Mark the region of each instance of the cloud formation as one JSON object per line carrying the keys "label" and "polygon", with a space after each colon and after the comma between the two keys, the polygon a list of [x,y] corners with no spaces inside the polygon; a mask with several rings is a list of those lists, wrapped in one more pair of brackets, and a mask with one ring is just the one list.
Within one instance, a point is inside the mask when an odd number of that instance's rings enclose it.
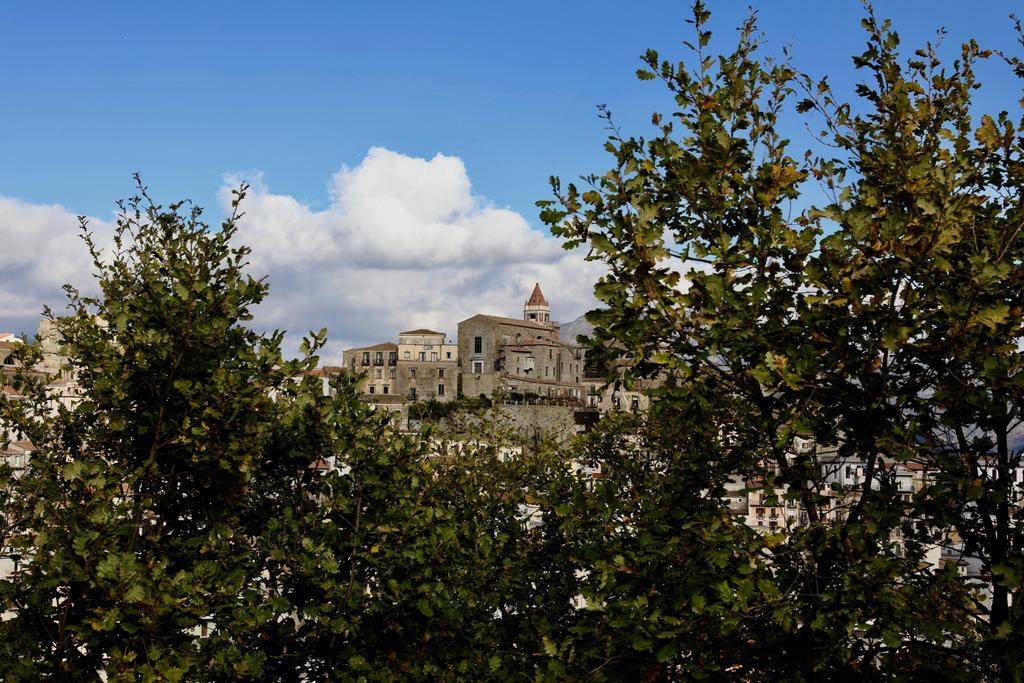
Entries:
{"label": "cloud formation", "polygon": [[[268,299],[255,311],[255,326],[288,330],[288,351],[294,352],[303,333],[328,327],[329,341],[323,362],[340,362],[342,348],[396,339],[398,331],[426,326],[457,336],[457,322],[478,312],[518,317],[535,281],[540,283],[553,308],[553,318],[568,321],[593,307],[592,288],[601,272],[599,265],[585,262],[580,252],[564,252],[559,241],[533,229],[522,216],[474,194],[464,163],[457,157],[439,154],[428,160],[374,147],[356,167],[343,167],[329,180],[327,208],[317,209],[289,195],[273,193],[261,173],[226,175],[219,194],[225,214],[230,210],[231,191],[244,179],[251,184],[240,225],[239,241],[253,248],[250,269],[255,276],[267,276],[271,288]],[[67,282],[91,291],[91,262],[79,238],[76,214],[57,205],[38,205],[0,196],[0,331],[34,332],[44,303],[59,311],[66,301],[60,287]],[[104,242],[112,224],[91,218],[90,224]]]}
{"label": "cloud formation", "polygon": [[[44,304],[48,304],[59,312],[66,301],[62,288],[65,283],[71,283],[89,292],[91,262],[85,247],[79,238],[79,222],[75,214],[58,205],[38,205],[0,196],[0,328],[0,332],[35,333]],[[109,229],[109,224],[92,219],[89,226],[102,235]]]}
{"label": "cloud formation", "polygon": [[400,330],[428,327],[456,335],[458,321],[479,312],[518,317],[535,281],[540,282],[553,307],[553,315],[569,320],[593,306],[592,288],[601,270],[598,265],[585,262],[580,252],[565,252],[558,241],[531,229],[525,218],[512,211],[496,207],[472,193],[470,179],[460,158],[438,154],[431,159],[416,158],[374,147],[357,167],[340,169],[329,183],[329,206],[319,211],[288,195],[273,194],[260,174],[226,176],[220,195],[226,211],[233,190],[245,178],[252,186],[244,202],[239,240],[252,247],[252,272],[269,276],[270,296],[257,313],[258,323],[299,333],[326,325],[329,335],[328,360],[340,357],[341,348],[395,338]]}

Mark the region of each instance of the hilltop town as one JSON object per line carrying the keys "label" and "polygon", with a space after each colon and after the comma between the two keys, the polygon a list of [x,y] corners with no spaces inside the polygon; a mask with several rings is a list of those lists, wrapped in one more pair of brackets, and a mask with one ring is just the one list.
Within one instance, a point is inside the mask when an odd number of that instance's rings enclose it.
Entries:
{"label": "hilltop town", "polygon": [[397,340],[344,350],[342,365],[321,368],[323,375],[342,372],[363,377],[359,386],[363,399],[379,409],[394,412],[403,426],[408,429],[411,409],[413,423],[424,412],[416,407],[425,403],[446,405],[446,414],[462,406],[501,405],[506,419],[517,425],[525,442],[550,435],[560,441],[588,428],[602,414],[613,411],[645,411],[649,405],[648,383],[628,390],[608,375],[607,369],[587,363],[585,347],[562,334],[561,324],[551,318],[551,306],[538,282],[525,300],[520,318],[479,313],[459,322],[454,340],[445,332],[421,328],[398,332]]}
{"label": "hilltop town", "polygon": [[[390,413],[403,431],[416,432],[421,425],[463,412],[472,413],[484,409],[516,436],[517,444],[507,454],[538,447],[545,438],[558,444],[593,428],[604,414],[622,412],[641,414],[651,409],[651,391],[663,383],[659,379],[639,380],[628,390],[616,378],[623,366],[611,371],[587,362],[585,345],[561,338],[561,325],[552,319],[549,303],[538,282],[523,305],[521,319],[480,313],[459,322],[455,340],[442,331],[419,328],[398,332],[397,340],[344,350],[342,366],[322,366],[315,371],[328,394],[332,375],[347,374],[357,377],[361,400],[379,411]],[[877,489],[882,475],[906,502],[932,483],[929,468],[920,462],[888,462],[884,473],[869,474],[869,462],[846,456],[834,447],[819,446],[810,434],[801,434],[791,441],[789,459],[813,456],[820,462],[824,517],[838,524],[846,519],[868,484]],[[721,500],[736,520],[764,535],[787,532],[808,524],[807,512],[780,486],[770,486],[769,478],[780,475],[780,469],[763,462],[766,472],[754,477],[732,476]],[[42,360],[28,371],[45,380],[54,412],[61,406],[72,408],[79,399],[79,389],[58,346],[53,322],[46,320],[38,328]],[[980,560],[965,552],[963,544],[954,538],[931,548],[927,563],[937,570],[950,564],[964,577],[983,578]],[[0,380],[21,368],[13,353],[22,340],[10,333],[0,334]],[[16,469],[26,466],[34,445],[13,437],[3,454],[6,462]],[[1012,470],[1013,500],[1024,498],[1024,466]],[[599,479],[600,468],[573,461],[569,466]],[[18,400],[18,393],[6,382],[1,382],[6,398]],[[899,548],[903,542],[897,533],[891,540]]]}

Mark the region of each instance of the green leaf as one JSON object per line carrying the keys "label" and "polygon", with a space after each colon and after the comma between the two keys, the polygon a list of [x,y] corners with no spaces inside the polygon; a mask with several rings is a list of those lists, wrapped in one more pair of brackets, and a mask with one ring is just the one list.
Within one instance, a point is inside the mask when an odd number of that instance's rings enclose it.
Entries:
{"label": "green leaf", "polygon": [[981,310],[972,316],[967,326],[979,325],[979,324],[989,328],[990,330],[995,331],[998,325],[1004,323],[1008,319],[1010,310],[1008,305],[1004,304],[995,304]]}

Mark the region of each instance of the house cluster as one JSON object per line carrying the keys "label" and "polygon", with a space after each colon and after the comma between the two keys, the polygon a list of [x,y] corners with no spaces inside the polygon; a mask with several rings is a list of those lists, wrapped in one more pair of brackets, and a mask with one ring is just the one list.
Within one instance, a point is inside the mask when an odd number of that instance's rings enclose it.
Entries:
{"label": "house cluster", "polygon": [[[398,340],[344,351],[343,368],[322,368],[316,371],[329,392],[329,377],[340,370],[361,375],[360,389],[365,399],[379,408],[401,412],[406,419],[408,405],[418,401],[450,402],[459,396],[484,397],[512,408],[505,416],[523,436],[540,437],[542,431],[569,434],[585,430],[588,423],[580,415],[595,419],[605,412],[622,410],[643,411],[649,407],[648,390],[658,383],[656,379],[627,391],[602,377],[588,375],[582,346],[561,339],[559,324],[551,320],[550,307],[538,284],[524,305],[522,319],[477,314],[458,323],[457,340],[449,340],[444,332],[418,328],[398,333]],[[884,486],[909,504],[914,494],[933,484],[932,473],[925,463],[889,461],[873,467],[805,437],[795,437],[791,444],[791,458],[814,455],[821,468],[814,493],[820,516],[839,523],[856,507],[863,490]],[[735,478],[728,483],[722,501],[736,519],[763,534],[785,533],[808,523],[806,509],[782,488],[774,488],[768,479]],[[0,390],[8,401],[21,399],[10,378],[21,369],[47,382],[53,411],[78,401],[77,386],[58,347],[52,321],[44,320],[39,327],[42,359],[32,368],[22,368],[16,350],[24,342],[12,334],[0,334]],[[953,565],[961,575],[987,581],[980,559],[969,554],[951,530],[929,552],[926,563],[936,568]],[[3,460],[17,469],[26,466],[33,449],[32,443],[17,440],[17,435],[0,433]],[[1024,467],[1015,467],[1008,483],[1016,510],[1024,499]],[[982,466],[975,474],[985,486],[997,483],[997,468]],[[899,555],[904,542],[896,529],[890,538],[894,552]],[[602,476],[600,470],[586,470],[594,479]]]}
{"label": "house cluster", "polygon": [[393,405],[425,400],[450,401],[460,397],[557,399],[568,403],[585,404],[584,351],[579,345],[561,340],[559,324],[551,320],[550,306],[538,283],[524,306],[522,319],[483,314],[475,315],[458,323],[456,340],[449,340],[446,333],[427,329],[416,329],[398,333],[397,343],[389,341],[344,351],[343,366],[346,371],[365,374],[360,391],[374,404]]}
{"label": "house cluster", "polygon": [[[813,490],[820,517],[834,523],[843,523],[856,507],[865,489],[878,490],[884,486],[909,508],[914,495],[935,484],[935,472],[927,463],[912,461],[881,461],[871,466],[867,461],[842,455],[836,446],[822,446],[809,437],[795,437],[791,445],[791,458],[814,453],[820,466],[820,478],[814,482],[817,490]],[[787,533],[808,523],[807,513],[800,502],[782,488],[773,488],[763,479],[746,479],[735,476],[726,487],[723,502],[735,518],[761,533],[768,534]],[[984,573],[981,560],[967,551],[963,542],[953,529],[936,530],[936,541],[926,552],[924,563],[933,569],[940,569],[952,564],[958,574],[985,584],[992,578]],[[1024,500],[1024,463],[1010,469],[1007,485],[1012,505],[1018,510]],[[983,486],[999,485],[997,468],[982,463],[974,472]],[[904,541],[897,527],[890,536],[891,551],[898,556],[904,555]]]}
{"label": "house cluster", "polygon": [[[20,371],[33,378],[45,381],[49,399],[49,410],[56,412],[60,406],[72,407],[78,399],[79,387],[66,366],[66,357],[60,353],[53,321],[46,319],[39,324],[37,335],[40,341],[42,354],[39,362],[29,368],[24,368],[18,357],[17,349],[24,343],[22,339],[11,333],[0,333],[0,393],[7,400],[23,400],[22,394],[14,387],[13,377]],[[30,442],[20,439],[20,435],[0,432],[0,454],[6,463],[17,469],[26,464],[34,446]]]}

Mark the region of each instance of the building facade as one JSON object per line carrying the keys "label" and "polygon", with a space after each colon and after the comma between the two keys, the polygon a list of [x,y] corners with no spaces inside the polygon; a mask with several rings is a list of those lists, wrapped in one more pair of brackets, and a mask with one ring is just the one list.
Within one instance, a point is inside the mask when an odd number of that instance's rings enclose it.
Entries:
{"label": "building facade", "polygon": [[550,308],[538,284],[525,304],[522,319],[479,314],[462,321],[458,324],[458,357],[464,395],[492,397],[498,394],[517,394],[582,401],[583,349],[560,340],[558,324],[550,320]]}
{"label": "building facade", "polygon": [[450,401],[457,397],[458,383],[458,346],[446,340],[446,333],[425,329],[417,329],[399,333],[399,343],[386,342],[367,347],[349,349],[343,352],[343,367],[351,373],[365,373],[366,377],[360,387],[363,394],[375,397],[388,396],[397,398],[399,402],[427,400]]}
{"label": "building facade", "polygon": [[360,385],[361,392],[368,395],[389,395],[396,394],[401,395],[401,390],[397,385],[397,371],[398,345],[391,342],[384,342],[372,346],[349,349],[343,352],[343,367],[348,371],[354,373],[365,373],[366,377]]}
{"label": "building facade", "polygon": [[446,341],[446,333],[423,329],[417,329],[399,333],[397,373],[402,396],[411,401],[432,400],[447,402],[457,397],[458,389],[458,345]]}

